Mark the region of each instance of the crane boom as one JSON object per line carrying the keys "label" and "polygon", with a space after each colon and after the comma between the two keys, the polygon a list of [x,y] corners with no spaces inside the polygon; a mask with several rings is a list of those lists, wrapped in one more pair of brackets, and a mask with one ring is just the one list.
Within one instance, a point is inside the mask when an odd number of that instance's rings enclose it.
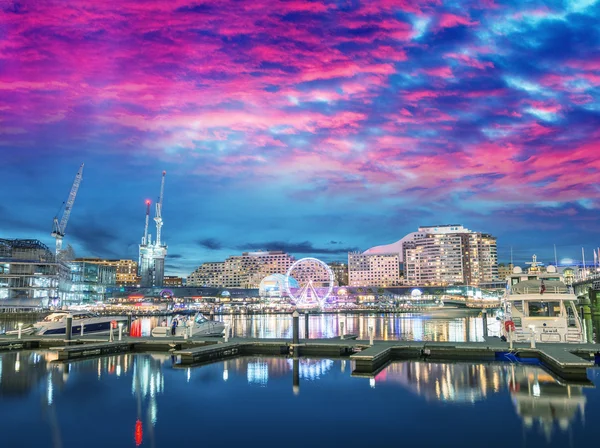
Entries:
{"label": "crane boom", "polygon": [[161,229],[163,224],[162,217],[162,207],[164,194],[164,190],[166,171],[162,171],[162,176],[160,192],[159,200],[156,204],[155,220],[156,226],[157,231],[155,245],[160,246],[161,244]]}
{"label": "crane boom", "polygon": [[62,246],[62,240],[65,235],[66,228],[82,178],[84,164],[81,164],[70,191],[62,216],[59,223],[58,217],[54,218],[52,235],[56,240],[56,250],[57,256],[60,251]]}
{"label": "crane boom", "polygon": [[148,232],[149,218],[151,202],[150,200],[146,200],[146,207],[147,205],[146,212],[144,234],[142,240],[142,245],[150,244],[150,242],[148,236]]}

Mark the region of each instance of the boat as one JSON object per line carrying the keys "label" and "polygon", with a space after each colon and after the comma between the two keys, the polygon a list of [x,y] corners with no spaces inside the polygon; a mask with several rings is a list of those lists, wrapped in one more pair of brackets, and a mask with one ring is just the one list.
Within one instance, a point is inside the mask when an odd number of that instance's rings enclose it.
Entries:
{"label": "boat", "polygon": [[186,333],[190,336],[190,326],[191,328],[191,336],[221,336],[225,330],[225,323],[208,319],[201,313],[197,313],[193,318],[181,315],[174,315],[173,320],[178,320],[178,324],[175,328],[175,335],[172,334],[172,325],[155,327],[151,333],[153,337],[183,337]]}
{"label": "boat", "polygon": [[[67,317],[72,315],[72,335],[81,335],[82,325],[83,327],[83,335],[95,335],[108,334],[112,326],[114,330],[120,322],[126,325],[128,317],[119,316],[102,316],[86,311],[60,311],[51,313],[42,320],[36,323],[23,326],[20,333],[27,335],[66,335],[66,329]],[[18,334],[18,330],[12,330],[5,334]]]}
{"label": "boat", "polygon": [[528,342],[533,339],[537,342],[552,343],[578,343],[587,342],[581,319],[575,305],[577,298],[571,286],[566,284],[562,275],[558,273],[556,267],[548,266],[546,270],[542,271],[534,255],[529,268],[526,273],[519,267],[515,267],[512,274],[508,277],[506,291],[503,298],[503,312],[501,329],[503,338],[515,342]]}

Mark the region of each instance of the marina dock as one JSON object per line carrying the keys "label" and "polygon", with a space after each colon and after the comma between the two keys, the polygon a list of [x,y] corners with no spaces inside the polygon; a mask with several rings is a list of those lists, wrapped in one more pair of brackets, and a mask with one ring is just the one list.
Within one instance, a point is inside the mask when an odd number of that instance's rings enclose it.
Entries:
{"label": "marina dock", "polygon": [[57,351],[59,362],[68,362],[86,358],[128,353],[170,352],[176,357],[178,366],[185,367],[205,364],[242,356],[283,356],[329,358],[346,358],[354,362],[353,376],[373,377],[390,363],[395,361],[410,360],[461,362],[503,361],[516,363],[537,361],[544,367],[565,380],[581,380],[587,378],[587,369],[596,366],[600,357],[600,344],[538,344],[534,349],[528,344],[514,344],[512,351],[507,343],[497,338],[490,338],[483,342],[452,342],[376,341],[356,340],[354,335],[348,335],[342,338],[300,340],[298,344],[294,344],[288,339],[267,339],[233,338],[226,342],[222,338],[212,337],[179,338],[123,337],[121,341],[108,342],[106,338],[87,336],[67,341],[59,337],[25,337],[21,339],[11,336],[0,337],[0,351],[11,351],[43,349]]}

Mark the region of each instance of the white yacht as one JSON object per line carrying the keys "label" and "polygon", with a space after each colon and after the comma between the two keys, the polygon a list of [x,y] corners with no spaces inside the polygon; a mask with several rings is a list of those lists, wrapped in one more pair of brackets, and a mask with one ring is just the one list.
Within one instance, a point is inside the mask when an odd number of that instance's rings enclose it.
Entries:
{"label": "white yacht", "polygon": [[[205,317],[202,313],[197,313],[193,318],[178,315],[174,316],[170,325],[164,326],[159,326],[154,328],[151,333],[153,337],[183,337],[187,331],[190,336],[190,326],[191,328],[191,336],[221,336],[225,330],[225,324],[222,322],[210,320]],[[173,320],[177,320],[178,324],[175,328],[175,334],[173,334]]]}
{"label": "white yacht", "polygon": [[[82,311],[58,311],[50,314],[41,321],[34,324],[27,325],[22,328],[22,334],[41,335],[65,335],[67,316],[72,315],[72,335],[76,336],[81,334],[82,325],[84,335],[92,335],[108,334],[112,325],[114,330],[120,322],[127,324],[127,317],[121,316],[100,316],[90,312]],[[9,334],[17,334],[19,330],[14,330],[6,333]]]}
{"label": "white yacht", "polygon": [[554,266],[549,266],[543,273],[534,255],[529,268],[526,273],[519,267],[515,267],[508,279],[507,288],[503,301],[502,333],[505,339],[512,337],[513,342],[529,342],[534,335],[536,342],[577,343],[585,342],[585,334],[582,323],[575,304],[577,299],[571,286],[565,284],[563,277],[559,274]]}

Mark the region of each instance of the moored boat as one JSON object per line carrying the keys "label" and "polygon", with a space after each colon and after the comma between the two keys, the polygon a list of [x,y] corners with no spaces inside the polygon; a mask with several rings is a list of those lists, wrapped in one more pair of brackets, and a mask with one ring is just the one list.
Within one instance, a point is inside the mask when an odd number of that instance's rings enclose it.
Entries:
{"label": "moored boat", "polygon": [[[197,313],[192,319],[187,316],[175,315],[170,325],[159,326],[154,328],[151,333],[153,337],[184,337],[185,334],[193,336],[221,336],[225,330],[225,323],[208,319],[201,313]],[[173,325],[174,320],[178,325]]]}
{"label": "moored boat", "polygon": [[503,301],[503,322],[502,329],[503,337],[518,342],[527,342],[533,339],[537,342],[576,343],[585,342],[585,334],[581,320],[575,305],[577,299],[571,286],[565,284],[564,279],[557,271],[556,267],[550,265],[543,273],[534,255],[530,268],[525,272],[519,267],[515,267],[508,279],[507,288]]}
{"label": "moored boat", "polygon": [[[127,317],[119,316],[99,316],[93,313],[85,311],[60,311],[51,313],[42,320],[34,324],[23,326],[21,330],[22,334],[31,335],[66,335],[67,316],[72,316],[72,335],[81,335],[83,326],[83,335],[94,335],[109,334],[112,325],[114,331],[119,323],[127,324]],[[19,330],[12,330],[5,334],[17,334]]]}

